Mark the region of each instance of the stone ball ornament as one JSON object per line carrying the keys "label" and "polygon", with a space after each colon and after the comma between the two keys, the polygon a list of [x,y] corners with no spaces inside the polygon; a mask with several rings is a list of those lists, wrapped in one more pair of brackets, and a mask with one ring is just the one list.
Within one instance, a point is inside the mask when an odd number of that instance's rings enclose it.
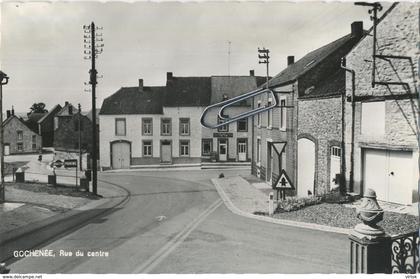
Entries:
{"label": "stone ball ornament", "polygon": [[376,224],[383,220],[384,211],[383,210],[378,203],[376,193],[373,189],[367,189],[365,192],[360,205],[356,209],[357,217],[363,222],[355,226],[353,234],[358,236],[359,238],[363,238],[372,239],[385,236],[385,230]]}

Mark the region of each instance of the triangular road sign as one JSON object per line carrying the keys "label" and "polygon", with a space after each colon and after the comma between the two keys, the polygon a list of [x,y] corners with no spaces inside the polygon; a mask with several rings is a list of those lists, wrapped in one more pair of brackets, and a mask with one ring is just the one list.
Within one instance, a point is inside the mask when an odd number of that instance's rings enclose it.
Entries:
{"label": "triangular road sign", "polygon": [[280,174],[279,178],[278,179],[274,185],[274,189],[294,189],[294,187],[286,173],[284,169],[283,169]]}

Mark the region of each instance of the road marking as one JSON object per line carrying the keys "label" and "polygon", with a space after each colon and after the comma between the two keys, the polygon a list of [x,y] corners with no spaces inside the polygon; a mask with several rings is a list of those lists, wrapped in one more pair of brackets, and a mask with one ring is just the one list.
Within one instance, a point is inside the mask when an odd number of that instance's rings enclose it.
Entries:
{"label": "road marking", "polygon": [[139,267],[131,273],[148,273],[151,271],[159,264],[174,250],[184,241],[193,230],[223,203],[222,199],[218,199],[212,204],[202,213],[195,219],[190,223],[180,232],[172,239],[169,241],[151,257]]}

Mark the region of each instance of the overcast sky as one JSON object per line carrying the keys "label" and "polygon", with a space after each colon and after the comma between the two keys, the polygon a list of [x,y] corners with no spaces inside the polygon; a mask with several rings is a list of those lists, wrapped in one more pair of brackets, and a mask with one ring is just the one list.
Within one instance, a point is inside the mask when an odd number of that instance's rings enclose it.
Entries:
{"label": "overcast sky", "polygon": [[45,102],[48,109],[58,103],[63,104],[66,99],[75,105],[80,102],[84,111],[91,110],[90,93],[83,91],[89,87],[83,84],[88,81],[89,61],[83,60],[83,25],[92,21],[103,27],[104,49],[97,62],[98,73],[104,77],[99,80],[97,92],[97,107],[107,97],[123,86],[136,86],[139,78],[143,78],[145,86],[164,85],[166,81],[166,72],[171,71],[177,76],[228,75],[228,41],[231,41],[230,70],[231,75],[248,75],[250,69],[254,69],[257,75],[265,76],[265,65],[258,64],[257,47],[265,47],[271,49],[270,75],[274,75],[285,68],[287,55],[295,55],[296,61],[310,51],[349,33],[352,21],[363,20],[365,29],[372,27],[366,8],[355,6],[351,3],[292,3],[284,2],[152,3],[97,3],[93,2],[43,3],[2,3],[1,18],[1,70],[10,75],[10,83],[4,87],[4,111],[14,105],[16,111],[26,112],[34,102]]}

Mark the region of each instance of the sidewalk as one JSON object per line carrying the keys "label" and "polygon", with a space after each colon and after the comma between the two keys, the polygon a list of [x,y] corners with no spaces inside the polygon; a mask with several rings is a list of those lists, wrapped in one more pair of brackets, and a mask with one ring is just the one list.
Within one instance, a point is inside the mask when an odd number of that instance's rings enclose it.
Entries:
{"label": "sidewalk", "polygon": [[[299,227],[339,233],[348,234],[353,227],[361,221],[356,218],[355,208],[359,202],[343,205],[339,204],[323,203],[316,205],[308,206],[296,211],[281,213],[277,213],[272,217],[268,217],[268,193],[274,191],[263,185],[258,181],[250,183],[242,177],[237,176],[227,178],[211,179],[224,202],[227,207],[234,213],[246,217],[274,223]],[[409,230],[416,227],[418,213],[416,205],[409,206],[393,205],[386,203],[380,203],[384,210],[387,212],[382,223],[387,232],[394,234],[400,233],[400,231]]]}
{"label": "sidewalk", "polygon": [[81,224],[120,204],[127,198],[127,194],[124,190],[108,184],[100,183],[98,187],[103,198],[97,197],[90,193],[67,191],[74,189],[67,187],[53,187],[42,184],[30,183],[15,184],[6,185],[6,202],[0,205],[0,262],[10,259],[13,251],[18,250],[29,249],[46,241],[64,232],[69,232]]}

